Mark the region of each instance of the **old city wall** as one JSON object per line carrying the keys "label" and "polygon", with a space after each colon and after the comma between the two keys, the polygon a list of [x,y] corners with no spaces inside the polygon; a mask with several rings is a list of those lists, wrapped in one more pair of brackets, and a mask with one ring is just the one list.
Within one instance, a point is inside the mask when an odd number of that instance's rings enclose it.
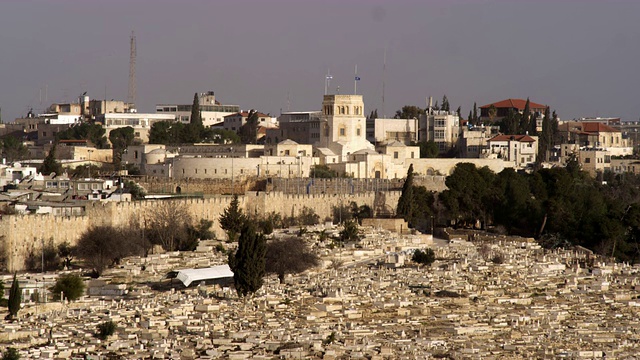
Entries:
{"label": "old city wall", "polygon": [[[154,209],[160,206],[160,202],[172,202],[184,205],[195,220],[203,218],[214,221],[212,230],[218,238],[224,238],[225,234],[219,226],[218,219],[233,197],[226,195],[218,195],[210,198],[200,199],[183,199],[111,203],[88,203],[84,216],[27,215],[17,215],[5,216],[0,219],[0,237],[1,245],[7,257],[7,265],[10,271],[24,270],[24,261],[30,251],[37,251],[41,248],[43,239],[48,240],[52,238],[54,245],[67,241],[71,244],[75,244],[83,232],[92,226],[103,225],[125,226],[133,219],[141,220],[152,215]],[[359,205],[380,206],[380,199],[384,200],[385,210],[394,211],[400,192],[390,192],[378,197],[373,192],[349,195],[300,195],[258,192],[249,192],[239,198],[240,205],[247,213],[261,215],[272,212],[279,213],[283,216],[298,215],[305,206],[313,209],[322,220],[331,215],[333,206],[347,205],[354,201]]]}

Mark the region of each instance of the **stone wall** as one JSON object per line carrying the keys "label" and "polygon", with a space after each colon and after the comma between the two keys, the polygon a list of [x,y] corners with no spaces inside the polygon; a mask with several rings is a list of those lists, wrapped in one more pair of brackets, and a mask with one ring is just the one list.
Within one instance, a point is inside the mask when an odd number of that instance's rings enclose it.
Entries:
{"label": "stone wall", "polygon": [[[54,246],[67,241],[74,245],[84,231],[93,226],[104,225],[125,226],[133,219],[141,220],[152,215],[154,208],[167,203],[184,204],[195,220],[206,219],[214,221],[212,229],[217,238],[225,238],[225,234],[220,227],[218,219],[233,198],[229,195],[217,195],[206,199],[191,199],[153,200],[130,202],[92,202],[87,204],[85,214],[81,216],[21,215],[3,216],[0,220],[0,240],[7,256],[7,264],[10,271],[23,270],[24,260],[31,249],[41,250],[42,239],[53,239]],[[367,205],[380,208],[380,201],[384,202],[383,206],[387,211],[395,209],[400,192],[389,192],[381,197],[372,192],[349,195],[303,195],[257,192],[248,192],[238,198],[240,206],[247,213],[260,216],[273,211],[284,216],[297,216],[304,207],[313,208],[322,221],[331,215],[333,206],[346,205],[354,201],[359,205]]]}

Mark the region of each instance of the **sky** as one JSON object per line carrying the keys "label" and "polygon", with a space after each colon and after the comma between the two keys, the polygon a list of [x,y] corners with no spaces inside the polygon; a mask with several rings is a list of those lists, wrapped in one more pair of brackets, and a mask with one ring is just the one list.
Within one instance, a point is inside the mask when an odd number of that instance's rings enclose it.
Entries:
{"label": "sky", "polygon": [[454,110],[460,105],[465,118],[476,101],[479,106],[509,98],[521,98],[548,105],[563,119],[595,116],[639,120],[640,48],[640,1],[485,0],[139,0],[1,0],[0,5],[0,106],[4,123],[26,114],[31,107],[38,113],[54,102],[73,102],[85,91],[91,98],[125,100],[128,94],[130,33],[134,30],[137,44],[136,71],[138,112],[155,112],[156,103],[191,104],[195,92],[214,91],[219,102],[278,115],[282,111],[320,110],[328,70],[332,76],[329,93],[353,94],[355,65],[357,65],[357,93],[364,96],[366,115],[376,108],[379,115],[390,117],[404,105],[425,106],[427,96],[439,101],[446,94]]}

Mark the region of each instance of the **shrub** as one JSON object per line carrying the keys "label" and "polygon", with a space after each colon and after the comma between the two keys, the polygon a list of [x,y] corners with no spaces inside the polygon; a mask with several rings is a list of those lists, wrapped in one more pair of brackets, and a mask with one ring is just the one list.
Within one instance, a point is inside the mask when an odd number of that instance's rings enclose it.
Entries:
{"label": "shrub", "polygon": [[15,348],[11,347],[8,347],[5,352],[4,350],[1,360],[19,360],[20,358],[20,356],[18,352]]}
{"label": "shrub", "polygon": [[283,239],[273,240],[267,243],[266,254],[266,264],[265,269],[267,273],[277,274],[281,284],[283,283],[286,274],[294,274],[303,272],[308,269],[319,265],[319,259],[318,255],[311,251],[303,239],[296,237],[291,237]]}
{"label": "shrub", "polygon": [[303,207],[297,219],[300,226],[301,225],[315,225],[319,223],[320,217],[315,213],[314,209],[304,206],[306,207]]}
{"label": "shrub", "polygon": [[343,228],[340,232],[339,237],[340,235],[340,241],[344,242],[351,241],[359,241],[360,237],[357,220],[350,220],[343,223]]}
{"label": "shrub", "polygon": [[51,290],[54,295],[54,297],[58,296],[62,293],[65,298],[71,301],[77,300],[79,298],[83,295],[85,288],[84,282],[81,277],[75,274],[64,274],[58,278],[55,284],[51,289]]}
{"label": "shrub", "polygon": [[117,329],[116,324],[112,321],[107,321],[98,325],[98,332],[97,337],[103,340],[104,340],[109,336],[113,335],[115,333],[116,327]]}
{"label": "shrub", "polygon": [[491,261],[495,264],[502,264],[505,262],[505,258],[504,254],[500,253],[496,253],[491,259]]}
{"label": "shrub", "polygon": [[432,264],[435,260],[435,254],[433,250],[429,248],[428,248],[423,251],[419,249],[415,251],[411,260],[419,264],[428,266]]}

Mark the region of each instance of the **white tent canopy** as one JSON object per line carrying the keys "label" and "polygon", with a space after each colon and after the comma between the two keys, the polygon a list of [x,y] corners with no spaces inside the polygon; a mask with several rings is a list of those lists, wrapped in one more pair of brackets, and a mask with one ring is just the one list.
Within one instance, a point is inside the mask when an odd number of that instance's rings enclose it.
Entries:
{"label": "white tent canopy", "polygon": [[230,278],[234,275],[229,266],[225,264],[207,268],[193,269],[186,269],[178,270],[176,278],[179,280],[187,287],[194,281],[199,281],[216,279],[223,278]]}

